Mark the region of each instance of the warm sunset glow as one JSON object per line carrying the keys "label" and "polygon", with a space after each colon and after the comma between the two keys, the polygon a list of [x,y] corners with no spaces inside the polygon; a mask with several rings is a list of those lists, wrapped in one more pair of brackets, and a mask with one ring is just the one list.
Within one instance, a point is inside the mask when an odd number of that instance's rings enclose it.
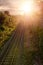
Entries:
{"label": "warm sunset glow", "polygon": [[21,13],[24,14],[32,13],[34,6],[34,2],[32,1],[26,1],[25,3],[24,1],[20,7],[21,12],[22,11]]}
{"label": "warm sunset glow", "polygon": [[34,0],[30,0],[26,1],[22,2],[22,3],[19,8],[19,9],[21,12],[20,13],[21,15],[25,14],[28,15],[26,14],[33,15],[34,13],[35,12],[39,12],[39,8],[37,4]]}
{"label": "warm sunset glow", "polygon": [[[39,3],[34,1],[35,0],[30,0],[26,1],[22,2],[22,3],[19,8],[21,16],[22,15],[23,15],[22,19],[23,19],[25,24],[31,23],[30,24],[34,23],[35,19],[36,20],[38,21],[40,16],[40,10]],[[35,24],[37,23],[36,21]]]}

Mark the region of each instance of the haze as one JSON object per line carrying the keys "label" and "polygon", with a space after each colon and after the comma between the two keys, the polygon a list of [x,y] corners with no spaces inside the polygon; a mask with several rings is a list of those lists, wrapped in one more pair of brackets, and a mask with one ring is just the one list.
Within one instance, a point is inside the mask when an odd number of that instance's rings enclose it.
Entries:
{"label": "haze", "polygon": [[[0,0],[0,11],[6,10],[10,11],[11,14],[20,14],[21,12],[21,10],[19,8],[21,4],[25,1],[30,1],[28,0]],[[42,0],[33,0],[39,2]]]}

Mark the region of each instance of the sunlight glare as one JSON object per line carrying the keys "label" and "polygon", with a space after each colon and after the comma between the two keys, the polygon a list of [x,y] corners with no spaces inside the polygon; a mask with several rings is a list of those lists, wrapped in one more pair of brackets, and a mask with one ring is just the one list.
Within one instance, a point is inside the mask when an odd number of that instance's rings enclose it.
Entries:
{"label": "sunlight glare", "polygon": [[[22,3],[19,9],[21,11],[20,14],[23,15],[22,18],[25,24],[31,23],[30,24],[34,23],[35,19],[36,20],[38,21],[40,16],[40,10],[39,3],[38,3],[33,0],[30,0],[26,1],[22,2]],[[37,23],[36,21],[35,23]]]}
{"label": "sunlight glare", "polygon": [[30,0],[31,1],[27,1],[21,4],[23,5],[20,6],[20,10],[23,11],[21,13],[25,14],[32,13],[33,9],[33,6],[34,2]]}

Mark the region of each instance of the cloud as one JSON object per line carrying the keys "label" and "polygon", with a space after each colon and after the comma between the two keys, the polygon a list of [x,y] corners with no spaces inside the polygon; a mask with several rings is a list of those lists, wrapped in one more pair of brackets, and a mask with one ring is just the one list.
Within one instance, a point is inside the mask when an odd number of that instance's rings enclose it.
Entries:
{"label": "cloud", "polygon": [[9,11],[13,14],[13,13],[17,13],[16,14],[20,11],[18,9],[21,4],[21,1],[23,0],[0,0],[0,11],[8,10]]}
{"label": "cloud", "polygon": [[21,4],[21,0],[0,0],[0,10],[6,10],[13,11],[17,11],[18,9]]}
{"label": "cloud", "polygon": [[9,4],[8,0],[0,0],[0,5],[3,5],[6,6],[4,5],[8,6]]}
{"label": "cloud", "polygon": [[[15,13],[20,12],[19,9],[19,8],[23,1],[29,1],[27,0],[0,0],[0,11],[7,10],[13,13],[13,12],[17,12]],[[43,1],[43,0],[42,0],[42,1]]]}
{"label": "cloud", "polygon": [[0,6],[0,11],[9,10],[10,8],[6,6]]}

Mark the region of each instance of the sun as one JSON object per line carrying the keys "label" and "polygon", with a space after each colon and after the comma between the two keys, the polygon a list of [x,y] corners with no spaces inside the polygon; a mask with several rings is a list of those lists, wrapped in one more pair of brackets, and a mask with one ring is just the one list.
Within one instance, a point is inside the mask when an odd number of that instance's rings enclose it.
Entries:
{"label": "sun", "polygon": [[27,1],[23,3],[22,4],[20,7],[21,13],[24,14],[32,13],[33,9],[33,1]]}
{"label": "sun", "polygon": [[28,3],[24,3],[22,9],[25,13],[32,11],[32,6],[29,2],[29,5]]}
{"label": "sun", "polygon": [[[33,21],[38,20],[40,16],[40,6],[39,6],[39,2],[36,2],[35,0],[27,0],[22,2],[22,1],[20,7],[19,7],[19,11],[21,16],[22,15],[22,18],[24,22],[28,24],[28,21],[29,23],[33,23]],[[32,21],[32,22],[31,21]]]}

